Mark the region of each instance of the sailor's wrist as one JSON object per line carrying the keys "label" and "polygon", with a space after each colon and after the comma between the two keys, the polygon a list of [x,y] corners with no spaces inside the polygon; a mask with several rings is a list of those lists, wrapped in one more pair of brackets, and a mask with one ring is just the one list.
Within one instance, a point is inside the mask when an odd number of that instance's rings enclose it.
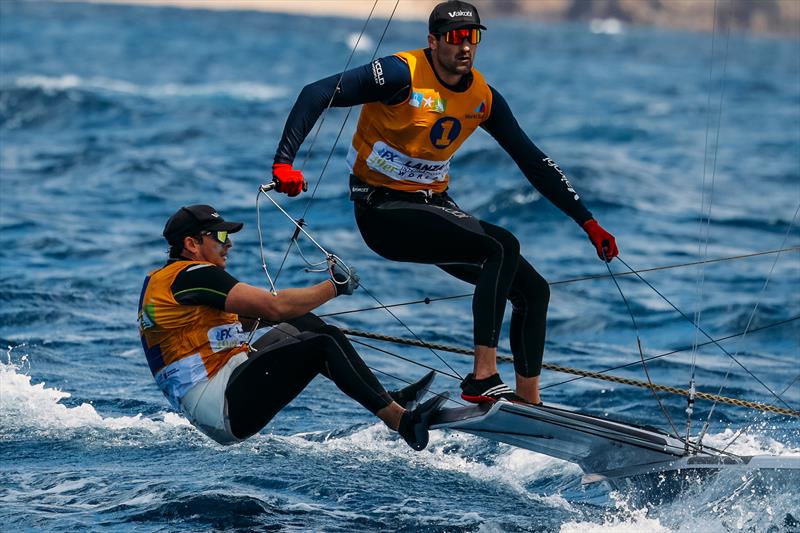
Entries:
{"label": "sailor's wrist", "polygon": [[332,299],[338,296],[339,294],[336,283],[331,279],[327,279],[329,280],[325,280],[329,283],[332,291],[332,295],[330,299]]}

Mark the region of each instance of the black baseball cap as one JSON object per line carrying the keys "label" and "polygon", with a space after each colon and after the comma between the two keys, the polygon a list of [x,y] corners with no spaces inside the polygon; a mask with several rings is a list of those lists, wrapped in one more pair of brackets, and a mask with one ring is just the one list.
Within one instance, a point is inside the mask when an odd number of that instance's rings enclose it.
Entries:
{"label": "black baseball cap", "polygon": [[471,4],[457,0],[450,0],[439,4],[435,6],[429,18],[429,33],[434,34],[441,34],[453,29],[466,28],[478,28],[485,30],[485,26],[481,25],[479,15],[476,8]]}
{"label": "black baseball cap", "polygon": [[197,235],[203,231],[225,231],[232,233],[240,231],[244,224],[240,222],[225,221],[214,208],[208,205],[191,205],[182,207],[169,218],[163,230],[163,235],[171,246],[181,244],[184,237]]}

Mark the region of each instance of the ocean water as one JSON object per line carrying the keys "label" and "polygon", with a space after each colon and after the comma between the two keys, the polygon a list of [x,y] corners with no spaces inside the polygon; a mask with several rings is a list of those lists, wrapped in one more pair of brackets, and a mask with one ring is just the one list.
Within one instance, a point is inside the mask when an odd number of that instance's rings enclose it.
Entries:
{"label": "ocean water", "polygon": [[[0,4],[0,461],[0,529],[7,531],[395,530],[408,531],[797,531],[800,499],[797,486],[776,487],[770,495],[728,482],[710,483],[678,503],[642,502],[602,485],[581,485],[581,470],[572,464],[457,432],[433,432],[428,450],[416,453],[321,377],[261,433],[239,446],[218,447],[170,409],[149,374],[136,333],[136,306],[143,276],[166,260],[162,223],[181,204],[208,203],[245,224],[230,255],[229,271],[246,282],[267,286],[260,267],[256,190],[266,180],[285,117],[302,85],[342,69],[365,21],[355,19],[3,0]],[[476,65],[505,96],[532,139],[560,164],[599,221],[617,237],[624,261],[638,270],[797,246],[800,193],[800,45],[798,41],[729,35],[694,34],[601,25],[550,25],[495,19],[479,48]],[[795,409],[800,403],[800,256],[796,248],[782,253],[643,274],[663,295],[717,339],[747,368]],[[488,135],[478,131],[455,157],[451,193],[465,209],[515,232],[527,257],[550,282],[607,274],[581,230],[538,194]],[[469,287],[428,266],[391,263],[367,250],[356,230],[346,192],[345,154],[355,115],[345,124],[342,140],[333,148],[346,111],[330,111],[304,169],[313,189],[329,154],[333,155],[306,216],[312,236],[358,269],[365,288],[386,304],[469,293]],[[610,278],[553,285],[546,362],[599,370],[639,361],[635,332],[628,310]],[[632,309],[646,357],[683,349],[648,364],[654,382],[685,388],[691,375],[693,342],[706,340],[661,297],[631,275],[617,280]],[[543,372],[544,399],[595,414],[668,429],[664,417],[647,390]],[[800,427],[794,419],[718,404],[705,442],[723,447],[744,430],[730,449],[741,454],[800,455]],[[422,339],[466,346],[471,342],[470,300],[459,298],[393,308],[395,314]],[[778,401],[716,347],[704,345],[695,352],[698,389],[765,403]],[[446,370],[429,351],[375,342],[391,355],[362,346],[358,349],[388,388],[419,376],[425,370],[390,354]],[[288,220],[263,198],[259,204],[267,262],[274,274],[293,232]],[[330,317],[337,325],[408,337],[405,326],[381,309]],[[392,21],[377,55],[425,45],[425,25],[419,22]],[[279,287],[307,285],[321,279],[292,251],[278,280]],[[354,55],[352,65],[370,61],[387,21],[373,20]],[[362,289],[319,310],[326,314],[377,305]],[[310,194],[274,199],[300,217]],[[672,415],[683,427],[685,399],[661,395]],[[469,358],[449,354],[447,361],[463,374],[472,366]],[[611,373],[644,380],[641,366],[633,365]],[[436,389],[458,392],[457,381],[440,375]],[[697,402],[695,427],[709,415],[710,403]],[[302,250],[313,263],[321,254],[302,239]],[[500,370],[510,383],[514,372],[506,363]],[[710,223],[699,223],[710,204]],[[614,273],[628,271],[615,260]]]}

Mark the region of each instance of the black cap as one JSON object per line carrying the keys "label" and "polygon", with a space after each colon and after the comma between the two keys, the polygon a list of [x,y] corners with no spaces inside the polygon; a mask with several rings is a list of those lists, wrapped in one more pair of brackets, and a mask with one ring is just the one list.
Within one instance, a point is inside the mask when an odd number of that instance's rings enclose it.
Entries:
{"label": "black cap", "polygon": [[480,24],[480,18],[476,8],[473,5],[466,2],[455,0],[451,0],[439,4],[435,6],[429,18],[429,33],[434,34],[440,34],[453,29],[466,28],[479,28],[484,30],[487,28]]}
{"label": "black cap", "polygon": [[182,207],[169,218],[164,228],[163,235],[170,245],[177,245],[181,243],[184,237],[196,235],[203,231],[226,231],[234,233],[242,229],[244,223],[225,221],[214,208],[208,205],[192,205]]}

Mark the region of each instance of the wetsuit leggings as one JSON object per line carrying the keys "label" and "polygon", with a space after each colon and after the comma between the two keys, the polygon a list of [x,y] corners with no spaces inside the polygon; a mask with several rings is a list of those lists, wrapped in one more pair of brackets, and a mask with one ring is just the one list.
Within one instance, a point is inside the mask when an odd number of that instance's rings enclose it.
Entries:
{"label": "wetsuit leggings", "polygon": [[516,372],[526,378],[540,375],[545,340],[546,316],[550,293],[548,284],[520,254],[518,241],[510,232],[498,226],[478,219],[461,210],[447,195],[435,195],[428,201],[395,200],[396,193],[383,198],[355,202],[356,221],[366,243],[374,251],[385,258],[396,261],[434,264],[457,278],[475,285],[472,303],[475,345],[497,347],[506,301],[510,300],[513,307],[511,319],[510,342]]}
{"label": "wetsuit leggings", "polygon": [[236,437],[242,439],[257,433],[282,409],[288,404],[319,374],[331,379],[339,389],[374,414],[390,404],[392,400],[386,391],[366,365],[341,331],[310,313],[301,317],[279,324],[252,345],[257,350],[249,355],[248,360],[234,370],[226,389],[231,430]]}

